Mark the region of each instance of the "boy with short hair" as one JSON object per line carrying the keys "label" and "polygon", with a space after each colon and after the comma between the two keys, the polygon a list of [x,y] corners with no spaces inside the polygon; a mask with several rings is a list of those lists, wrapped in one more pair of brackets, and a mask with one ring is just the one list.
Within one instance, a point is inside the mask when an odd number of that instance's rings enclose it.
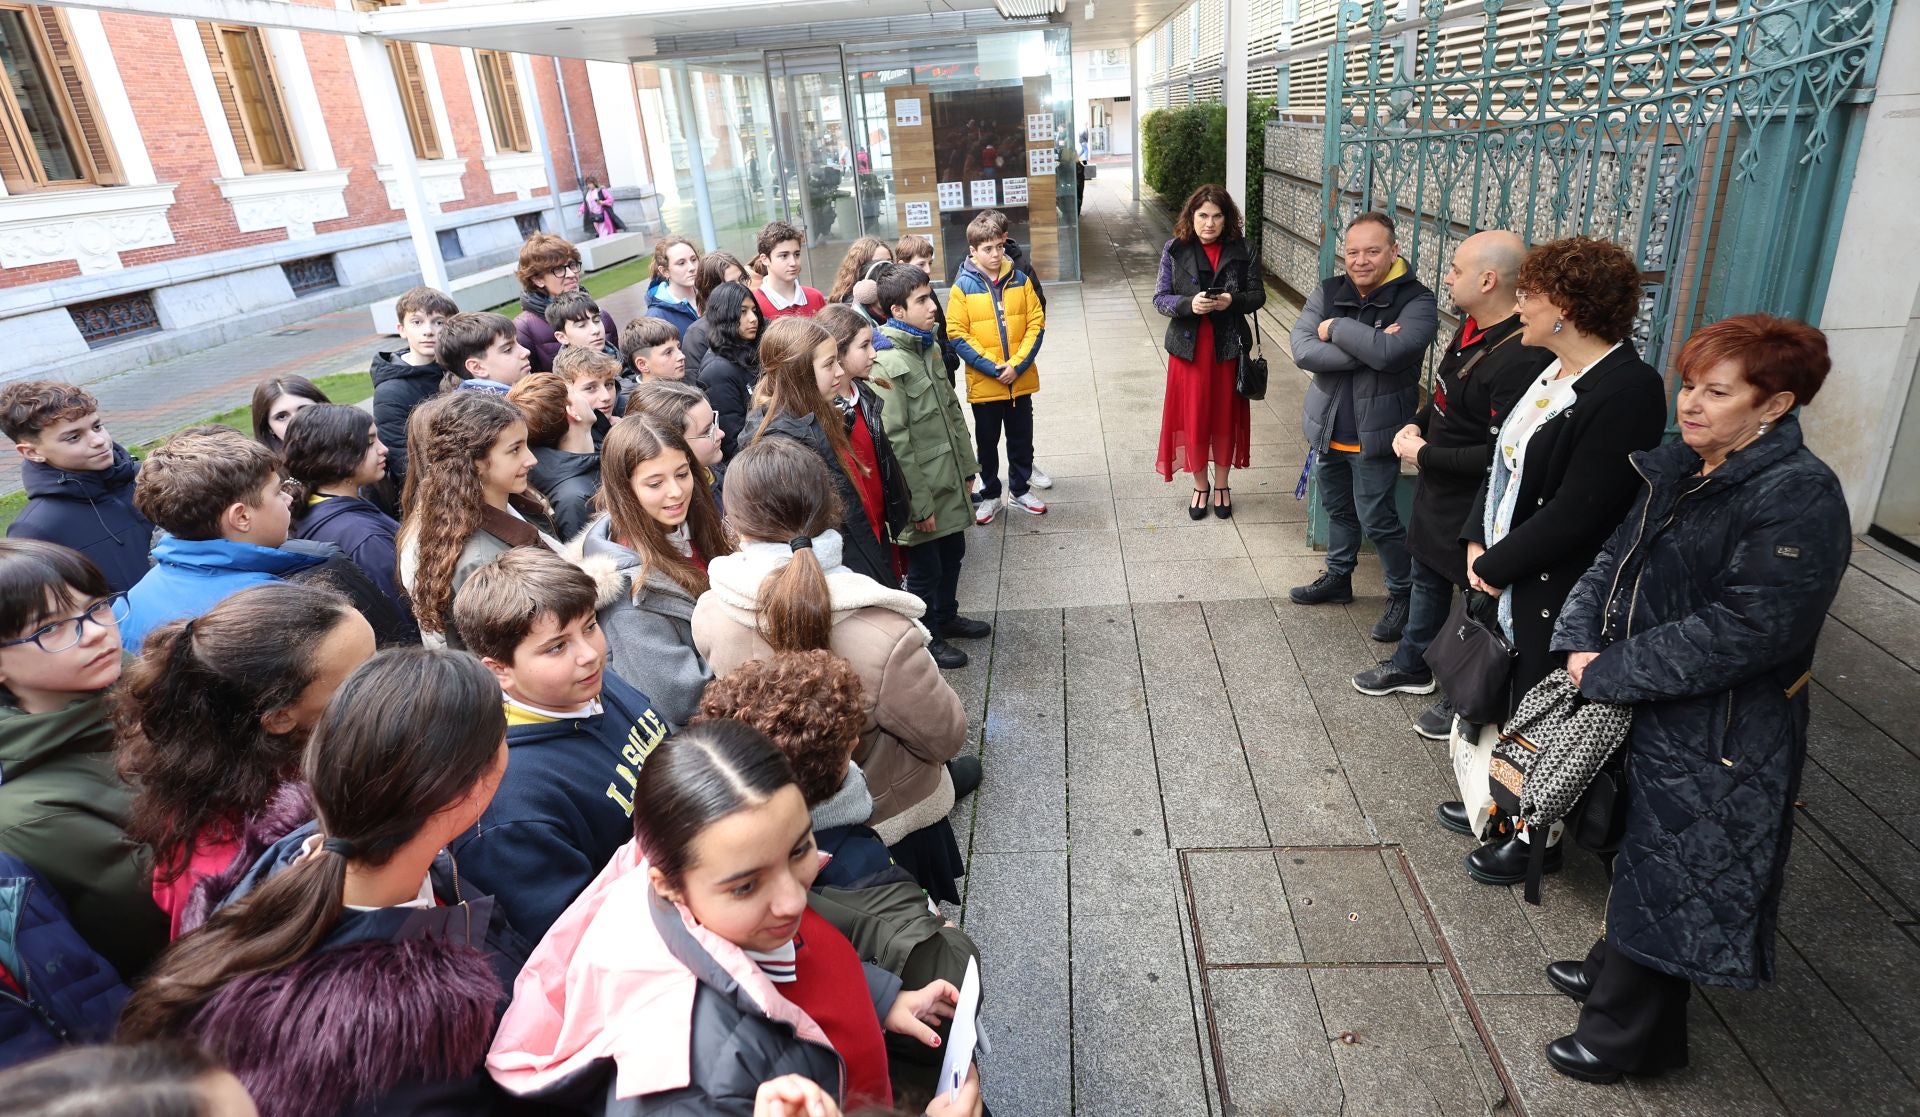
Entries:
{"label": "boy with short hair", "polygon": [[758,235],[756,249],[766,261],[765,277],[753,293],[767,321],[787,316],[812,316],[825,307],[825,298],[818,290],[799,284],[804,236],[800,229],[784,221],[775,220],[765,225]]}
{"label": "boy with short hair", "polygon": [[1006,219],[990,209],[976,216],[967,227],[969,254],[950,291],[947,308],[953,348],[968,368],[968,398],[973,410],[981,488],[975,523],[989,524],[1002,504],[998,450],[1003,430],[1007,441],[1009,506],[1034,515],[1044,514],[1048,507],[1029,491],[1036,475],[1033,466],[1033,394],[1040,389],[1036,358],[1044,338],[1045,314],[1029,279],[1006,258]]}
{"label": "boy with short hair", "polygon": [[137,508],[133,494],[140,464],[108,434],[93,395],[75,385],[56,380],[15,381],[0,392],[0,426],[22,457],[21,479],[29,500],[6,532],[6,536],[60,544],[81,552],[99,568],[115,592],[127,591],[147,573],[154,524]]}
{"label": "boy with short hair", "polygon": [[189,428],[173,436],[146,457],[134,489],[137,508],[164,532],[152,548],[153,566],[127,594],[128,614],[119,627],[124,648],[137,652],[147,632],[168,621],[199,616],[228,595],[246,587],[277,580],[316,585],[342,593],[369,622],[381,647],[418,641],[418,635],[391,600],[334,544],[289,538],[292,490],[281,476],[277,457],[259,442],[229,427],[208,425]]}
{"label": "boy with short hair", "polygon": [[620,348],[607,340],[605,320],[597,303],[584,288],[554,296],[544,315],[562,349],[579,348],[595,352],[603,352],[618,359]]}
{"label": "boy with short hair", "polygon": [[622,331],[620,346],[624,370],[631,370],[639,382],[654,380],[685,380],[686,356],[681,347],[680,335],[672,324],[662,319],[647,317],[635,321]]}
{"label": "boy with short hair", "polygon": [[882,270],[876,280],[878,302],[890,316],[879,330],[892,344],[877,353],[870,383],[884,401],[880,415],[911,497],[910,526],[895,539],[907,551],[906,587],[927,605],[923,621],[933,637],[928,649],[941,668],[962,668],[969,662],[966,653],[948,643],[949,638],[979,638],[991,633],[990,625],[958,615],[957,588],[971,513],[967,496],[971,461],[966,425],[953,389],[942,374],[934,332],[937,304],[925,272],[897,263]]}
{"label": "boy with short hair", "polygon": [[513,321],[493,312],[470,312],[457,315],[446,322],[437,342],[438,359],[448,371],[442,382],[442,389],[481,390],[503,395],[531,369],[529,350],[518,340]]}
{"label": "boy with short hair", "polygon": [[507,720],[508,766],[494,797],[477,825],[448,847],[466,878],[505,907],[511,924],[531,941],[537,941],[631,836],[634,791],[640,767],[673,727],[655,711],[649,698],[607,670],[607,645],[596,618],[597,591],[591,576],[543,547],[512,549],[475,571],[461,587],[454,603],[454,622],[467,646],[494,673],[502,688]]}
{"label": "boy with short hair", "polygon": [[421,286],[406,291],[396,302],[397,329],[406,346],[391,352],[375,352],[370,369],[374,386],[373,413],[380,440],[389,449],[387,472],[396,488],[403,483],[406,469],[407,420],[415,406],[437,394],[448,369],[439,360],[439,339],[448,321],[460,312],[451,297],[431,287]]}
{"label": "boy with short hair", "polygon": [[621,365],[618,357],[599,351],[568,346],[561,349],[555,356],[552,372],[561,378],[581,410],[581,415],[590,421],[593,445],[597,449],[610,431],[614,417],[621,413]]}
{"label": "boy with short hair", "polygon": [[[930,238],[915,234],[905,234],[898,239],[894,250],[896,261],[919,269],[932,279],[938,274],[935,270],[935,247]],[[957,373],[961,363],[951,344],[946,315],[936,299],[936,335],[939,341],[942,361],[950,386],[957,386]]]}
{"label": "boy with short hair", "polygon": [[[583,530],[594,514],[593,502],[600,488],[600,461],[593,435],[597,414],[592,402],[602,392],[593,386],[610,382],[582,367],[587,362],[575,360],[569,370],[578,375],[579,391],[560,373],[570,352],[612,365],[612,358],[582,350],[563,349],[555,361],[555,373],[532,373],[514,385],[506,398],[525,415],[529,445],[537,461],[529,474],[529,482],[549,501],[558,538],[570,541]],[[603,394],[611,402],[610,390]]]}

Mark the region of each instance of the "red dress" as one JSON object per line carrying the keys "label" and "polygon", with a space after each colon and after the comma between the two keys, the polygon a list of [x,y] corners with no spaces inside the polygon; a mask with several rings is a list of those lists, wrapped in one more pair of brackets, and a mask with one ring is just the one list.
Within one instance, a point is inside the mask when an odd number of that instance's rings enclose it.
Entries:
{"label": "red dress", "polygon": [[[1155,466],[1163,478],[1170,481],[1175,472],[1191,473],[1203,470],[1209,463],[1238,469],[1249,467],[1250,405],[1234,391],[1236,361],[1215,359],[1212,324],[1215,314],[1199,317],[1193,362],[1170,354],[1162,426]],[[1218,268],[1222,245],[1218,242],[1203,245],[1210,271]]]}

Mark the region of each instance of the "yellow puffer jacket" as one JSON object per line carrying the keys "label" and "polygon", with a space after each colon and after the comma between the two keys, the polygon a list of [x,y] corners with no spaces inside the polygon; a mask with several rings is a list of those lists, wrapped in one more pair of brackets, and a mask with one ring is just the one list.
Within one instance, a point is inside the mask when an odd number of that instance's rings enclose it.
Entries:
{"label": "yellow puffer jacket", "polygon": [[[1014,270],[1010,261],[1002,260],[1000,275],[992,281],[970,260],[963,265],[950,292],[947,308],[948,338],[967,369],[968,403],[1002,402],[1039,391],[1039,377],[1035,361],[1045,333],[1045,312],[1026,274]],[[1010,386],[999,382],[997,365],[1011,361],[1018,376]]]}

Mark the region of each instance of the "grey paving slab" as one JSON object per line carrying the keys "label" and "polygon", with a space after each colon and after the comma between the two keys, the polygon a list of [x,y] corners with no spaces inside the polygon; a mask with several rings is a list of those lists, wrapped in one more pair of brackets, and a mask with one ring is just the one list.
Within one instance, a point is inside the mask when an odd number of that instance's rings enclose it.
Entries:
{"label": "grey paving slab", "polygon": [[1064,617],[1069,835],[1075,849],[1115,848],[1160,851],[1167,848],[1167,829],[1163,810],[1152,733],[1131,610],[1122,605],[1068,610]]}
{"label": "grey paving slab", "polygon": [[1214,601],[1236,599],[1259,599],[1264,597],[1263,587],[1250,559],[1242,557],[1185,560],[1129,562],[1127,568],[1129,592],[1134,602]]}
{"label": "grey paving slab", "polygon": [[1475,1073],[1474,1062],[1492,1064],[1475,1033],[1459,1034],[1436,981],[1449,981],[1445,973],[1424,968],[1386,969],[1312,968],[1309,972],[1330,1041],[1329,1047],[1340,1078],[1347,1113],[1426,1113],[1463,1115],[1486,1113],[1501,1092],[1483,1093],[1482,1076]]}
{"label": "grey paving slab", "polygon": [[999,854],[976,852],[972,862],[964,927],[983,957],[981,1027],[987,1034],[994,1053],[982,1062],[983,1093],[989,1105],[1009,1113],[1064,1114],[1072,1112],[1072,1040],[1067,861],[1065,852]]}
{"label": "grey paving slab", "polygon": [[1268,850],[1198,850],[1185,854],[1198,927],[1198,949],[1209,966],[1251,963],[1301,963],[1306,960],[1274,854]]}
{"label": "grey paving slab", "polygon": [[1389,873],[1394,871],[1378,851],[1321,851],[1297,850],[1276,853],[1276,860],[1305,958],[1310,963],[1426,962],[1428,957]]}
{"label": "grey paving slab", "polygon": [[[1190,526],[1179,527],[1157,524],[1141,527],[1123,527],[1117,534],[1128,566],[1146,563],[1216,559],[1247,558],[1247,553],[1240,535],[1231,522],[1209,516],[1205,521],[1187,521]],[[1263,596],[1256,591],[1252,596]]]}
{"label": "grey paving slab", "polygon": [[1859,568],[1852,568],[1844,575],[1839,592],[1830,611],[1831,615],[1911,668],[1920,670],[1920,627],[1913,624],[1916,601],[1888,583]]}
{"label": "grey paving slab", "polygon": [[[1886,734],[1909,750],[1920,752],[1920,702],[1914,702],[1912,673],[1902,662],[1849,627],[1829,620],[1820,635],[1814,668],[1815,677],[1834,694]],[[1905,686],[1888,685],[1893,679],[1905,679]]]}
{"label": "grey paving slab", "polygon": [[978,852],[1019,852],[1066,849],[1066,761],[1060,612],[1047,610],[999,613],[996,624],[993,677],[987,700],[986,749],[974,831],[974,849]]}
{"label": "grey paving slab", "polygon": [[1116,527],[1111,499],[1104,497],[1094,500],[1070,502],[1050,502],[1047,514],[1034,516],[1021,512],[1002,511],[999,517],[1007,520],[1006,531],[1010,534],[1026,534],[1072,532],[1111,531]]}
{"label": "grey paving slab", "polygon": [[1632,1117],[1640,1112],[1637,1099],[1625,1083],[1602,1086],[1579,1082],[1555,1073],[1547,1063],[1543,1051],[1549,1042],[1571,1032],[1577,1022],[1577,1005],[1557,992],[1534,995],[1476,995],[1475,1002],[1489,1029],[1496,1050],[1529,1114],[1576,1115],[1583,1117]]}
{"label": "grey paving slab", "polygon": [[[1117,533],[1110,531],[1079,532],[1019,533],[1007,537],[1003,547],[1001,576],[1017,578],[1041,571],[1055,571],[1076,567],[1118,567],[1121,562],[1121,542]],[[1053,577],[1073,578],[1072,574],[1054,574]]]}
{"label": "grey paving slab", "polygon": [[1045,570],[1030,572],[1015,570],[1002,577],[999,593],[999,605],[1004,610],[1057,609],[1126,603],[1129,599],[1124,567],[1089,566],[1073,568],[1067,572]]}
{"label": "grey paving slab", "polygon": [[[1295,522],[1260,522],[1245,520],[1237,507],[1235,517],[1230,522],[1234,524],[1247,554],[1254,557],[1314,557],[1317,553],[1308,541],[1304,520]],[[1236,505],[1243,499],[1235,493]]]}
{"label": "grey paving slab", "polygon": [[1701,1117],[1705,1115],[1730,1115],[1734,1117],[1758,1117],[1789,1112],[1710,1006],[1697,996],[1689,1007],[1688,1028],[1690,1066],[1658,1076],[1628,1078],[1626,1082],[1641,1112],[1649,1117]]}
{"label": "grey paving slab", "polygon": [[[1813,764],[1827,772],[1876,817],[1911,843],[1920,843],[1920,756],[1892,739],[1818,682],[1813,685],[1808,750]],[[1920,894],[1909,894],[1909,900],[1920,901]],[[1819,800],[1809,800],[1810,807],[1817,806]]]}
{"label": "grey paving slab", "polygon": [[1210,970],[1208,980],[1224,1071],[1223,1100],[1228,1113],[1270,1115],[1338,1115],[1345,1112],[1343,1093],[1310,975],[1303,969]]}

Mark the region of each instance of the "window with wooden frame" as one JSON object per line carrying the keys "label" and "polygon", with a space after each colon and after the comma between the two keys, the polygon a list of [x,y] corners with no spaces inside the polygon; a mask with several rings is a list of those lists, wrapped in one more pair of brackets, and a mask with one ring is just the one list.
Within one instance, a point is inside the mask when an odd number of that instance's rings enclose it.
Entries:
{"label": "window with wooden frame", "polygon": [[201,21],[198,25],[226,121],[245,173],[300,169],[301,165],[280,87],[264,37],[258,28]]}
{"label": "window with wooden frame", "polygon": [[4,68],[5,83],[0,86],[0,178],[9,193],[90,185],[111,185],[123,182],[104,124],[97,111],[85,71],[59,9],[45,6],[0,3],[0,68]]}
{"label": "window with wooden frame", "polygon": [[[409,42],[390,40],[386,43],[390,61],[416,157],[420,159],[441,159],[444,154],[434,117],[433,108],[416,45]],[[376,11],[386,7],[400,7],[399,0],[354,0],[355,9],[362,11]]]}
{"label": "window with wooden frame", "polygon": [[533,148],[511,54],[475,48],[474,56],[496,150],[500,152],[530,152]]}

